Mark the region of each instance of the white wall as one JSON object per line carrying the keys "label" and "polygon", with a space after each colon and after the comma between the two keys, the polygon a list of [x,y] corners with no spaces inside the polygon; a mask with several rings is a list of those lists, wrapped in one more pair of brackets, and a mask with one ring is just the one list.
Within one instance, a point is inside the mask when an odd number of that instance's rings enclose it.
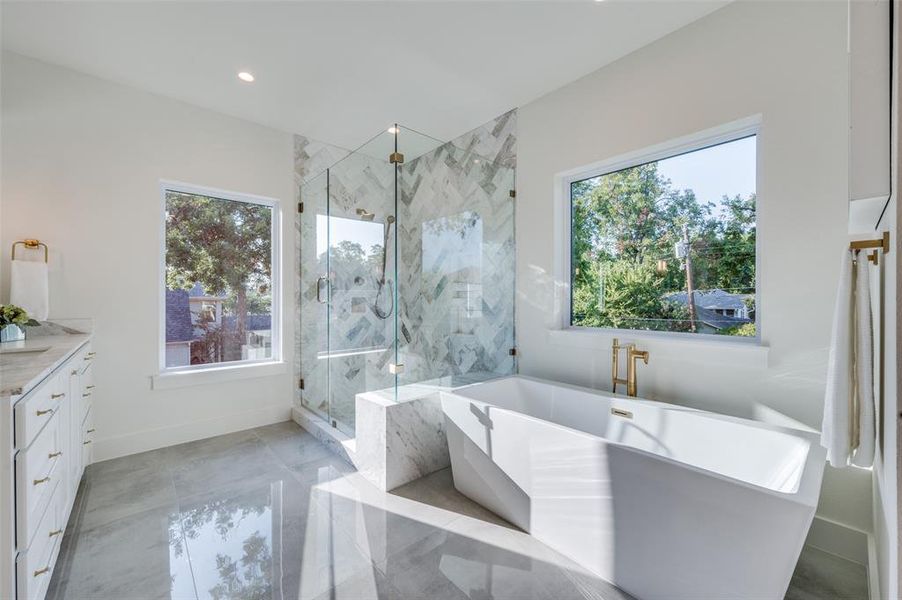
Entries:
{"label": "white wall", "polygon": [[[881,598],[899,598],[899,574],[898,439],[898,359],[899,322],[897,301],[899,290],[897,277],[899,261],[898,257],[902,247],[898,239],[898,201],[896,192],[891,199],[880,225],[880,231],[890,230],[892,251],[883,257],[883,286],[884,327],[886,334],[882,364],[883,371],[883,383],[882,432],[878,433],[883,442],[878,444],[875,458],[873,483],[875,548],[879,569]],[[897,150],[894,178],[894,189],[898,191],[898,151]]]}
{"label": "white wall", "polygon": [[[767,355],[718,346],[643,340],[639,345],[651,351],[649,366],[639,366],[639,395],[743,416],[774,419],[788,418],[820,429],[831,318],[841,250],[846,242],[848,171],[848,90],[845,4],[840,2],[736,2],[614,63],[521,108],[517,195],[518,261],[518,343],[522,373],[610,390],[610,337],[551,332],[560,325],[556,303],[565,282],[555,272],[555,174],[755,115],[762,118],[758,142],[759,324]],[[827,470],[819,511],[820,516],[863,530],[871,530],[871,476],[867,470]]]}
{"label": "white wall", "polygon": [[[278,198],[283,203],[283,271],[294,273],[292,224],[294,204],[292,138],[287,134],[6,52],[2,58],[2,224],[0,228],[0,264],[6,269],[11,241],[31,236],[47,242],[51,251],[51,317],[91,317],[95,318],[97,459],[102,459],[290,418],[292,388],[290,367],[276,376],[152,391],[150,377],[157,371],[158,351],[159,264],[161,204],[158,180],[165,179]],[[293,310],[283,314],[284,359],[290,364],[293,357]],[[282,305],[291,307],[294,278],[286,276]],[[0,298],[8,300],[8,275],[5,271],[0,279]]]}
{"label": "white wall", "polygon": [[879,586],[882,598],[899,598],[900,549],[898,492],[899,488],[899,428],[902,421],[899,417],[898,392],[901,373],[899,366],[899,344],[902,322],[898,318],[898,299],[902,290],[902,280],[898,279],[899,253],[902,249],[899,237],[901,215],[898,210],[898,194],[902,165],[900,151],[902,104],[902,79],[900,73],[902,18],[897,10],[894,15],[893,33],[894,39],[893,91],[894,95],[892,142],[892,162],[893,194],[878,227],[879,231],[890,230],[892,251],[883,257],[883,303],[884,311],[883,378],[882,443],[878,444],[874,468],[874,517],[875,547],[879,569]]}

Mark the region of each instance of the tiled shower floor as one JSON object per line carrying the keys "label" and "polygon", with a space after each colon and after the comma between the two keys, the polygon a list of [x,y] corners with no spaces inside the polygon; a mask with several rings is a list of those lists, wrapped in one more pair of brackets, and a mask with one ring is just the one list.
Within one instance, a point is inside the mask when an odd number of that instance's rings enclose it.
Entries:
{"label": "tiled shower floor", "polygon": [[[454,491],[449,470],[438,472],[388,494],[380,492],[293,423],[287,422],[95,464],[85,473],[47,599],[110,600],[173,598],[237,598],[361,600],[372,598],[409,599],[625,599],[629,596],[589,573]],[[812,549],[805,549],[787,599],[866,598],[866,585],[858,566]]]}

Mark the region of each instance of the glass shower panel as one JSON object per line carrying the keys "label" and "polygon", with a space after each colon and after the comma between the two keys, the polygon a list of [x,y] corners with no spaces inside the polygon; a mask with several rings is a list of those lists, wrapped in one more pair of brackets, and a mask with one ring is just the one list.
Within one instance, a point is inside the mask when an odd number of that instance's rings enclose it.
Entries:
{"label": "glass shower panel", "polygon": [[396,277],[394,272],[396,244],[395,167],[389,160],[390,152],[385,150],[394,146],[394,135],[384,132],[330,168],[328,173],[329,211],[320,226],[329,232],[329,275],[331,290],[328,319],[328,348],[329,410],[332,424],[352,437],[355,429],[355,398],[358,393],[383,390],[393,394],[395,379],[388,366],[395,361],[395,303]]}
{"label": "glass shower panel", "polygon": [[325,171],[301,185],[301,200],[304,204],[304,210],[300,215],[300,283],[299,290],[300,312],[300,338],[297,342],[300,355],[300,376],[302,381],[301,404],[324,419],[329,419],[328,342],[329,282],[328,229],[321,226],[328,217],[328,184],[327,175]]}
{"label": "glass shower panel", "polygon": [[477,132],[472,138],[445,144],[405,164],[400,177],[400,280],[399,355],[405,367],[397,386],[422,382],[443,386],[457,386],[515,373],[514,300],[515,296],[514,185],[515,167],[502,158],[477,154],[472,148],[478,144]]}
{"label": "glass shower panel", "polygon": [[355,435],[356,394],[379,391],[391,399],[422,388],[403,384],[426,382],[453,386],[515,373],[514,340],[514,165],[503,122],[499,121],[448,144],[404,127],[392,127],[303,185],[301,193],[306,206],[301,218],[300,347],[303,404],[351,437]]}

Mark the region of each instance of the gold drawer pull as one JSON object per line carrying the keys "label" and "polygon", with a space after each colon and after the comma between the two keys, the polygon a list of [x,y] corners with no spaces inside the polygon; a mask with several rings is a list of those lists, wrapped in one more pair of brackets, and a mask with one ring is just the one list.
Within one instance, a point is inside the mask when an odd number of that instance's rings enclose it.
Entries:
{"label": "gold drawer pull", "polygon": [[71,373],[72,376],[78,375],[79,373],[79,371],[77,370],[72,370]]}
{"label": "gold drawer pull", "polygon": [[95,356],[96,354],[96,352],[92,351],[93,352],[89,352],[85,355],[90,356]]}
{"label": "gold drawer pull", "polygon": [[83,445],[87,445],[93,442],[90,440],[88,440],[83,442]]}
{"label": "gold drawer pull", "polygon": [[93,385],[88,385],[87,384],[86,389],[94,389],[95,387],[95,385],[91,384]]}
{"label": "gold drawer pull", "polygon": [[51,458],[55,458],[60,456],[64,453],[62,451],[59,451],[55,452],[48,454],[48,458],[53,459]]}
{"label": "gold drawer pull", "polygon": [[93,433],[97,430],[93,428],[86,430],[86,433]]}
{"label": "gold drawer pull", "polygon": [[63,533],[63,529],[59,529],[49,532],[49,537],[53,537],[59,535]]}
{"label": "gold drawer pull", "polygon": [[54,413],[54,409],[48,409],[46,410],[37,410],[36,413],[37,416],[51,415]]}
{"label": "gold drawer pull", "polygon": [[57,394],[51,394],[51,399],[56,399],[60,398],[65,397],[66,394],[64,393],[61,393]]}
{"label": "gold drawer pull", "polygon": [[87,361],[92,360],[93,360],[94,357],[92,356],[85,356],[83,360]]}
{"label": "gold drawer pull", "polygon": [[82,394],[83,397],[88,397],[92,395],[91,392],[87,392]]}
{"label": "gold drawer pull", "polygon": [[33,485],[37,485],[50,481],[51,477],[49,475],[41,479],[37,479],[33,480]]}
{"label": "gold drawer pull", "polygon": [[37,577],[44,574],[49,572],[50,571],[50,567],[48,566],[41,569],[34,571],[34,577]]}

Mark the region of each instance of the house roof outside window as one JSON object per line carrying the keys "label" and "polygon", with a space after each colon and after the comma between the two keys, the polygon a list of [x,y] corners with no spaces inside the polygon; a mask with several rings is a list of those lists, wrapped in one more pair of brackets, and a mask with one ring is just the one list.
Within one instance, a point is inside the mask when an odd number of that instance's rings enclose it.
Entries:
{"label": "house roof outside window", "polygon": [[[697,290],[693,292],[693,297],[696,307],[712,310],[742,310],[746,308],[744,300],[745,296],[738,294],[733,294],[720,289],[713,289],[711,290]],[[671,292],[664,297],[668,300],[682,304],[687,304],[687,292]]]}
{"label": "house roof outside window", "polygon": [[189,305],[189,293],[185,290],[172,290],[166,289],[166,343],[192,341],[195,337],[193,331],[193,327]]}

